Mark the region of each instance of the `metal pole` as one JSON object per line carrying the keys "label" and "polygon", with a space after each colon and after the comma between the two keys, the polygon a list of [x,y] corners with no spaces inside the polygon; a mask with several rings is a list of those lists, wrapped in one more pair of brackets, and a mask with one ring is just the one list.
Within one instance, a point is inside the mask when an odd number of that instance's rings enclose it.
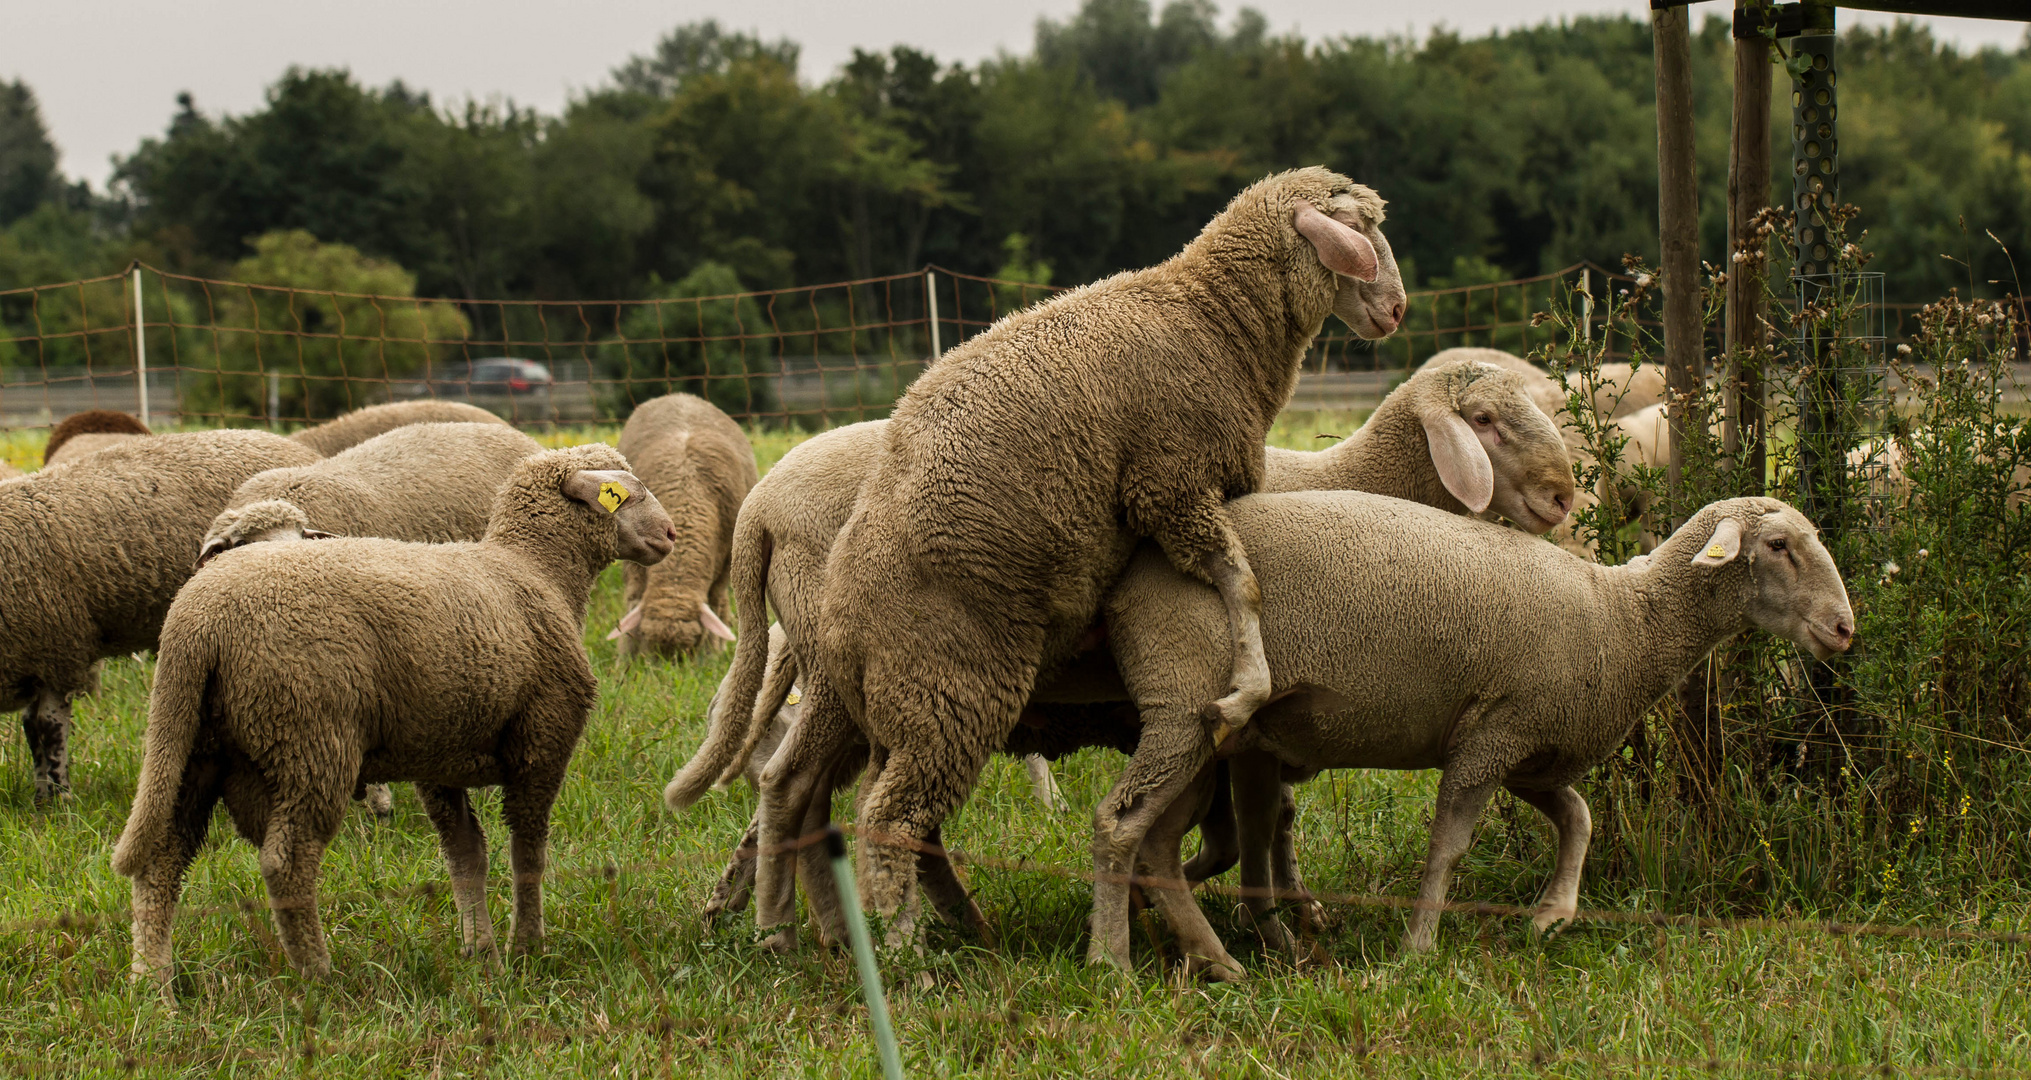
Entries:
{"label": "metal pole", "polygon": [[935,360],[942,352],[939,325],[939,315],[935,284],[935,272],[926,269],[925,274],[925,284],[928,304],[931,350],[930,359]]}
{"label": "metal pole", "polygon": [[849,935],[870,1016],[870,1021],[886,1080],[902,1080],[903,1074],[900,1058],[855,881],[852,867],[848,860],[843,835],[835,825],[827,829],[825,842],[848,928]]}
{"label": "metal pole", "polygon": [[151,426],[145,343],[141,267],[137,260],[132,268],[134,311],[134,334],[140,419],[144,427]]}
{"label": "metal pole", "polygon": [[1747,358],[1763,341],[1765,269],[1760,258],[1768,247],[1755,238],[1755,218],[1767,206],[1771,177],[1769,117],[1772,87],[1770,43],[1762,31],[1774,18],[1767,0],[1738,0],[1733,26],[1735,82],[1732,105],[1728,208],[1731,259],[1727,267],[1725,334],[1729,371],[1725,392],[1724,448],[1738,464],[1738,493],[1762,495],[1765,483],[1764,380],[1760,362]]}
{"label": "metal pole", "polygon": [[1591,344],[1592,338],[1591,320],[1593,312],[1593,300],[1591,294],[1591,284],[1590,269],[1583,268],[1580,282],[1581,302],[1582,337],[1584,342]]}

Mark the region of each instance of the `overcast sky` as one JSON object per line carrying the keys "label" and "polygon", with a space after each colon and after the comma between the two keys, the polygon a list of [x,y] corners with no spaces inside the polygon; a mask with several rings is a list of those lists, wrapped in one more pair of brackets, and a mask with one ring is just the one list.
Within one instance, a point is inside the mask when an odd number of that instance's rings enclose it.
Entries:
{"label": "overcast sky", "polygon": [[[378,86],[396,78],[430,91],[440,104],[469,97],[502,97],[555,114],[573,93],[598,84],[631,54],[649,51],[662,33],[684,22],[716,17],[726,27],[791,38],[803,45],[802,77],[822,82],[859,47],[882,49],[901,43],[924,49],[945,61],[977,61],[1003,51],[1028,52],[1038,17],[1063,18],[1077,9],[1079,0],[487,0],[188,0],[173,5],[126,0],[66,0],[10,6],[0,38],[0,79],[24,78],[36,92],[67,172],[103,186],[114,154],[130,153],[140,139],[165,129],[179,91],[190,90],[205,113],[242,113],[259,107],[263,90],[289,65],[349,67],[363,83]],[[1470,35],[1576,14],[1647,11],[1646,0],[1252,0],[1277,32],[1297,31],[1312,39],[1338,35],[1423,34],[1439,24]],[[2025,32],[2022,23],[1928,18],[1936,35],[1970,49],[1991,43],[2015,48]],[[1888,21],[1888,17],[1842,11],[1843,23]],[[1722,10],[1710,1],[1696,5],[1695,15]],[[1225,18],[1242,5],[1220,3]]]}

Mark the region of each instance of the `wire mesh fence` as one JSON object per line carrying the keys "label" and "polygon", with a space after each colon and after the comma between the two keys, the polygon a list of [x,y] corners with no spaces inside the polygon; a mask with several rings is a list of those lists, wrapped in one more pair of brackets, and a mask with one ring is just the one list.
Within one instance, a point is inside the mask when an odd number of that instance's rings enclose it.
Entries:
{"label": "wire mesh fence", "polygon": [[[440,398],[472,402],[523,425],[585,424],[622,419],[641,400],[676,390],[698,393],[744,421],[815,428],[882,416],[931,360],[1011,312],[1062,290],[1057,287],[956,273],[942,268],[855,281],[725,295],[626,300],[514,301],[379,295],[206,279],[137,265],[127,273],[0,292],[0,427],[44,427],[85,409],[110,408],[171,425],[284,427],[318,422],[350,409],[391,401]],[[1531,317],[1554,304],[1590,305],[1629,278],[1579,263],[1552,275],[1413,292],[1405,325],[1384,342],[1363,342],[1332,321],[1309,355],[1295,405],[1314,408],[1371,405],[1399,374],[1446,347],[1487,346],[1523,353],[1551,338]],[[1594,320],[1602,334],[1630,334],[1632,327]]]}

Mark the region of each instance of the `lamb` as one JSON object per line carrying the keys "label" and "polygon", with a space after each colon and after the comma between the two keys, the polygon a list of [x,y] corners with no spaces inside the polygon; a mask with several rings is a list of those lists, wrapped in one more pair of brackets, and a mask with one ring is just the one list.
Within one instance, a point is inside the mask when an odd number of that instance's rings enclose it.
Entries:
{"label": "lamb", "polygon": [[112,859],[115,870],[133,879],[134,973],[168,987],[171,974],[171,923],[185,870],[205,838],[214,804],[223,800],[239,834],[261,847],[260,863],[285,956],[304,976],[323,977],[332,969],[315,906],[319,863],[358,784],[411,780],[440,835],[466,949],[500,962],[485,898],[487,855],[467,789],[500,785],[514,877],[512,941],[516,953],[539,950],[549,813],[597,692],[582,639],[588,595],[600,570],[616,558],[651,564],[672,551],[676,530],[653,496],[612,447],[593,444],[525,458],[495,498],[486,537],[477,543],[423,544],[368,538],[252,545],[220,555],[183,588],[164,624],[137,795]]}
{"label": "lamb", "polygon": [[154,647],[170,602],[193,571],[193,555],[205,528],[239,484],[258,471],[315,461],[315,452],[276,435],[255,431],[214,431],[141,437],[0,485],[0,711],[25,709],[23,725],[33,757],[35,799],[40,804],[69,792],[67,740],[71,724],[71,699],[90,690],[99,660]]}
{"label": "lamb", "polygon": [[630,564],[623,571],[625,616],[616,632],[621,657],[647,652],[666,657],[691,654],[712,639],[733,640],[733,634],[717,613],[725,610],[729,559],[737,514],[759,475],[746,433],[723,412],[702,398],[687,394],[670,394],[645,402],[632,411],[617,446],[671,515],[682,536],[678,554],[650,570]]}
{"label": "lamb", "polygon": [[[1328,768],[1443,769],[1429,854],[1404,949],[1430,949],[1452,866],[1464,851],[1481,808],[1499,784],[1546,814],[1560,834],[1556,871],[1532,921],[1540,931],[1573,918],[1590,825],[1586,804],[1569,785],[1619,747],[1638,718],[1716,646],[1751,628],[1783,636],[1822,659],[1850,647],[1855,623],[1839,573],[1808,519],[1782,501],[1735,498],[1704,507],[1648,559],[1608,568],[1487,524],[1360,492],[1251,496],[1230,504],[1233,521],[1263,585],[1263,634],[1279,697],[1237,736],[1235,749],[1273,755],[1290,781]],[[1182,876],[1175,839],[1213,749],[1194,704],[1225,685],[1223,609],[1217,599],[1145,546],[1107,602],[1110,638],[1121,676],[1142,709],[1143,733],[1135,757],[1096,811],[1094,929],[1089,959],[1126,966],[1128,960],[1126,875],[1140,850],[1141,874],[1172,881]],[[1218,978],[1240,975],[1186,892],[1164,888],[1158,900],[1193,960]],[[1241,819],[1273,817],[1277,807],[1236,794]]]}
{"label": "lamb", "polygon": [[410,424],[441,422],[456,422],[506,424],[505,420],[482,408],[461,402],[427,399],[410,402],[381,404],[354,410],[326,423],[294,432],[290,438],[317,451],[322,457],[331,457],[379,435]]}
{"label": "lamb", "polygon": [[150,429],[140,420],[128,414],[112,410],[94,409],[70,415],[52,428],[44,448],[44,467],[81,457],[132,438],[151,434]]}
{"label": "lamb", "polygon": [[[1315,453],[1267,449],[1264,489],[1350,488],[1398,495],[1454,512],[1493,508],[1537,533],[1557,525],[1573,500],[1573,484],[1562,441],[1553,423],[1531,400],[1524,376],[1469,360],[1420,371],[1390,394],[1353,438]],[[791,639],[812,635],[823,563],[880,443],[882,420],[826,432],[792,450],[757,486],[741,514],[736,534],[734,588],[743,630],[732,667],[713,702],[708,739],[664,791],[673,810],[691,804],[713,783],[728,783],[752,767],[754,751],[745,740],[782,737],[782,723],[770,724],[788,679],[773,697],[761,690],[766,664],[760,642],[767,627],[764,588]],[[1434,452],[1453,431],[1472,431],[1487,490],[1469,490],[1468,470],[1452,468],[1452,457]],[[1215,823],[1208,826],[1199,877],[1233,865],[1234,840]],[[787,916],[788,896],[778,896],[762,920],[766,927]],[[709,917],[725,907],[732,868],[706,910]],[[1064,699],[1062,690],[1043,689],[1039,698]],[[742,848],[753,848],[757,836],[752,829]],[[1042,708],[1031,723],[1049,718],[1051,710]],[[1114,736],[1111,730],[1095,737],[1103,744]]]}
{"label": "lamb", "polygon": [[[543,450],[534,439],[503,423],[417,423],[397,428],[314,464],[264,471],[243,483],[208,529],[198,550],[199,565],[223,552],[256,540],[281,538],[295,528],[312,533],[423,542],[478,541],[487,530],[493,497],[523,459]],[[302,510],[301,526],[269,504],[278,500]]]}

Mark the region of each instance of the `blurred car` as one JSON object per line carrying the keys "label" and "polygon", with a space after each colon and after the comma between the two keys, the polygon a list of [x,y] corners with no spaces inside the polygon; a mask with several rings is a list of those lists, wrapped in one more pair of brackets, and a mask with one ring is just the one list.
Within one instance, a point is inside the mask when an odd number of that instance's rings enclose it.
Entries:
{"label": "blurred car", "polygon": [[473,394],[501,394],[518,395],[540,393],[547,395],[554,383],[554,377],[545,365],[537,361],[505,357],[479,359],[472,361],[466,374],[456,381],[467,384]]}

